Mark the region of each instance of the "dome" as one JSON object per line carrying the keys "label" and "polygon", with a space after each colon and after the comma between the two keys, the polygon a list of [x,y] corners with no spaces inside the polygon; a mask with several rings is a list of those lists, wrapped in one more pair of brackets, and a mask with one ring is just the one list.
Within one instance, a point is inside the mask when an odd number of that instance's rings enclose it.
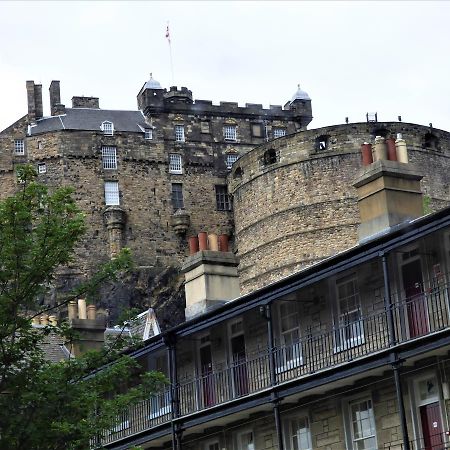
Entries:
{"label": "dome", "polygon": [[154,80],[152,76],[152,73],[150,73],[150,77],[149,81],[147,81],[144,87],[144,89],[163,89],[158,81]]}
{"label": "dome", "polygon": [[298,89],[291,99],[291,103],[295,101],[296,100],[311,100],[308,94],[300,88],[300,83],[298,86]]}

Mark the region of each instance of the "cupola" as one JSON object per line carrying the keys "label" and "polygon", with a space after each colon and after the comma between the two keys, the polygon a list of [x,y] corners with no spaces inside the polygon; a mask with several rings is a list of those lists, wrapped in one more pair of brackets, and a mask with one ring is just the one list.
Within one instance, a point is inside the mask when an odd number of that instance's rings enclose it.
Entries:
{"label": "cupola", "polygon": [[297,100],[311,100],[308,94],[300,88],[300,84],[298,84],[298,88],[294,95],[293,95],[291,99],[291,103]]}

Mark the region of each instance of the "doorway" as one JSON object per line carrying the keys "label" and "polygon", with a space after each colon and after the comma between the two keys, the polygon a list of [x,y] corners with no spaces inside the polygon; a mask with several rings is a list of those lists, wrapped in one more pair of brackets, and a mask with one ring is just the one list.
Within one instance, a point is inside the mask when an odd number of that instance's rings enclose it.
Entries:
{"label": "doorway", "polygon": [[211,406],[215,404],[215,384],[214,379],[212,358],[211,345],[209,335],[202,338],[201,339],[199,351],[200,363],[201,382],[203,399],[203,403],[204,407]]}

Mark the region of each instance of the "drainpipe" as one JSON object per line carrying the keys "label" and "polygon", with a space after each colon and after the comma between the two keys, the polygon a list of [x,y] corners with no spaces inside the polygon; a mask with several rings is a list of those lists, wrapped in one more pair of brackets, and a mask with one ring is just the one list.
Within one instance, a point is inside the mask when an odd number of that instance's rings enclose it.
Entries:
{"label": "drainpipe", "polygon": [[169,378],[170,384],[171,413],[172,439],[172,450],[181,450],[181,440],[177,431],[176,425],[174,420],[178,417],[179,413],[178,408],[178,403],[177,396],[178,398],[177,385],[177,375],[176,352],[176,341],[174,336],[168,336],[165,340],[165,344],[167,345],[168,353]]}
{"label": "drainpipe", "polygon": [[[262,314],[267,321],[268,340],[269,352],[269,366],[271,387],[273,387],[277,384],[275,358],[275,352],[274,337],[271,304],[266,304],[264,309],[260,310]],[[280,409],[279,404],[280,402],[276,393],[273,391],[272,396],[273,409],[276,431],[279,450],[284,450]]]}
{"label": "drainpipe", "polygon": [[[396,392],[403,443],[403,450],[410,450],[410,445],[407,426],[404,401],[400,376],[400,370],[401,364],[396,353],[394,351],[392,354],[393,361],[391,364],[393,369]],[[395,346],[396,342],[395,336],[394,323],[392,311],[392,305],[390,287],[390,281],[388,269],[388,263],[386,254],[384,252],[379,255],[382,257],[382,261],[384,284],[385,306],[387,314],[389,334],[389,341],[390,347]]]}

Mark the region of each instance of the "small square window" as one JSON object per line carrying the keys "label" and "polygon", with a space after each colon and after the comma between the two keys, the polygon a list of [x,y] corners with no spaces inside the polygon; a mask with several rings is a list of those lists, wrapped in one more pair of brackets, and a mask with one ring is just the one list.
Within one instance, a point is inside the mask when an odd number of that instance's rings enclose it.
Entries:
{"label": "small square window", "polygon": [[182,158],[180,154],[173,154],[173,153],[169,155],[169,173],[176,174],[181,174],[183,173],[182,162]]}
{"label": "small square window", "polygon": [[262,124],[252,124],[251,126],[252,132],[252,136],[255,137],[263,137],[263,128]]}
{"label": "small square window", "polygon": [[14,141],[14,154],[17,155],[24,155],[25,153],[25,149],[24,140],[22,139],[17,139],[15,140]]}
{"label": "small square window", "polygon": [[228,141],[236,141],[237,139],[237,127],[235,126],[226,125],[223,129],[224,135],[224,139]]}
{"label": "small square window", "polygon": [[174,211],[185,208],[184,207],[184,203],[182,185],[181,183],[172,183],[172,203]]}
{"label": "small square window", "polygon": [[239,157],[239,155],[237,154],[227,154],[226,157],[226,166],[228,170],[231,170],[233,164]]}
{"label": "small square window", "polygon": [[108,121],[106,121],[102,123],[102,130],[105,135],[113,135],[114,130],[113,123]]}
{"label": "small square window", "polygon": [[120,204],[119,197],[119,189],[118,182],[116,181],[105,181],[104,187],[105,195],[105,203],[107,206],[112,205],[118,205]]}
{"label": "small square window", "polygon": [[117,169],[117,160],[116,147],[112,146],[102,146],[102,159],[103,169]]}
{"label": "small square window", "polygon": [[284,128],[273,128],[273,136],[274,140],[276,138],[282,137],[286,135],[286,129]]}
{"label": "small square window", "polygon": [[201,124],[201,133],[208,134],[210,133],[210,122],[208,121],[202,121]]}
{"label": "small square window", "polygon": [[153,138],[153,129],[149,128],[146,128],[145,131],[144,138],[147,140],[152,140]]}
{"label": "small square window", "polygon": [[230,199],[226,185],[216,185],[215,187],[216,199],[216,204],[217,210],[222,211],[231,211],[231,204]]}
{"label": "small square window", "polygon": [[185,142],[185,138],[184,125],[175,125],[175,140],[178,142]]}
{"label": "small square window", "polygon": [[45,163],[39,163],[38,166],[38,173],[41,174],[45,174],[47,172],[46,165]]}

